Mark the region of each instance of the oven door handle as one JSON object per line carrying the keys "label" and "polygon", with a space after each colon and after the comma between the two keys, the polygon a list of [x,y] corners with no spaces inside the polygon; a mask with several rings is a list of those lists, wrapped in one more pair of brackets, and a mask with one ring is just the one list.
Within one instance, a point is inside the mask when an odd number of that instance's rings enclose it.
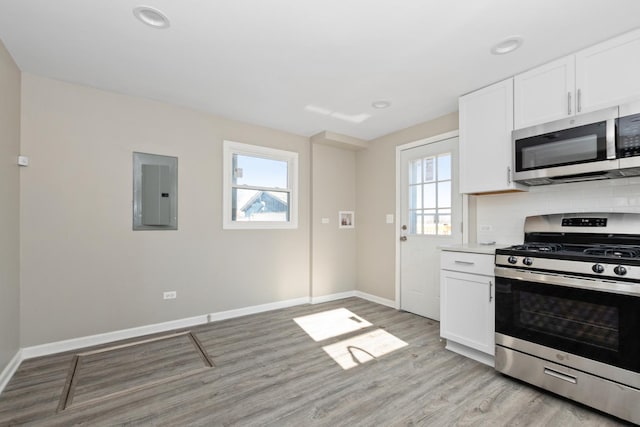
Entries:
{"label": "oven door handle", "polygon": [[586,289],[603,292],[609,292],[619,294],[635,296],[640,296],[640,283],[626,282],[617,282],[600,279],[571,276],[544,272],[535,272],[498,266],[496,266],[494,272],[498,282],[500,277],[520,281],[527,281],[547,285],[563,286],[582,289]]}

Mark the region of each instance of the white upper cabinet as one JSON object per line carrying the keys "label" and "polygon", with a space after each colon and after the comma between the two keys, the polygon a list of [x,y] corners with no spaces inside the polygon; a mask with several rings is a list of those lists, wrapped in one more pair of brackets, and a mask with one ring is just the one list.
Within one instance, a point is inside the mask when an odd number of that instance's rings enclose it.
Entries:
{"label": "white upper cabinet", "polygon": [[636,30],[560,59],[521,74],[514,77],[514,128],[518,129],[616,105],[640,98],[640,30]]}
{"label": "white upper cabinet", "polygon": [[516,129],[522,128],[559,119],[575,113],[575,63],[574,56],[569,56],[544,65],[514,77],[514,121]]}
{"label": "white upper cabinet", "polygon": [[578,101],[578,112],[588,112],[628,102],[640,98],[640,29],[578,52],[576,56],[576,82]]}
{"label": "white upper cabinet", "polygon": [[514,190],[523,188],[513,182],[511,167],[512,162],[511,135],[513,128],[513,77],[466,95],[459,98],[459,128],[460,136],[459,140],[460,188],[460,193],[482,193]]}

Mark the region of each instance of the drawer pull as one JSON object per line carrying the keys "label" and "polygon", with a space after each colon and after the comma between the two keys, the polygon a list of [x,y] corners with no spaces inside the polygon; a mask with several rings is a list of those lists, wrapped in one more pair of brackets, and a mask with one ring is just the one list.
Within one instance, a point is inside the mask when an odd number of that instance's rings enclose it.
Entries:
{"label": "drawer pull", "polygon": [[476,264],[474,262],[466,261],[455,260],[454,262],[455,264],[468,265],[472,265]]}
{"label": "drawer pull", "polygon": [[573,384],[577,384],[577,378],[554,370],[546,367],[544,369],[544,373],[553,377],[556,378],[569,382]]}

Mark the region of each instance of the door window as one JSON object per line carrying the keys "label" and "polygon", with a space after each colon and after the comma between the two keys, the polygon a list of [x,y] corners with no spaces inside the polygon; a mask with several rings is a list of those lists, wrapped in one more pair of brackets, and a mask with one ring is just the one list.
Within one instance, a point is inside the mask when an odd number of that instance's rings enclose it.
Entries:
{"label": "door window", "polygon": [[409,207],[408,213],[409,233],[415,235],[440,235],[447,236],[451,235],[452,201],[452,178],[451,169],[452,157],[451,152],[434,155],[409,161],[409,177],[408,181]]}

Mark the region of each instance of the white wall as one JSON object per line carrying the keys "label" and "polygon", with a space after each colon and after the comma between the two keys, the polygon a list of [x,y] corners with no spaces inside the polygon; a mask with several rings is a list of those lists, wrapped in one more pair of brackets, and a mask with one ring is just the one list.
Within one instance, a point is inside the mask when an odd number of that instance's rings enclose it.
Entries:
{"label": "white wall", "polygon": [[[344,149],[314,143],[312,147],[312,195],[312,290],[311,294],[313,298],[356,290],[357,266],[356,240],[359,212],[355,212],[355,229],[340,229],[338,222],[338,211],[355,211],[356,197],[356,152]],[[330,219],[328,224],[322,224],[322,218]]]}
{"label": "white wall", "polygon": [[[125,96],[23,74],[22,81],[22,151],[31,158],[31,165],[21,172],[21,343],[23,347],[255,305],[309,296],[310,246],[310,144],[308,138],[230,120],[153,101]],[[224,139],[299,152],[300,179],[299,227],[295,230],[273,230],[261,231],[221,230],[222,143]],[[132,231],[132,155],[134,151],[178,157],[178,231]],[[177,300],[162,301],[162,291],[177,290]]]}
{"label": "white wall", "polygon": [[19,204],[20,172],[16,163],[20,148],[20,72],[0,40],[0,374],[20,348],[19,337],[20,322],[19,313],[19,223]]}
{"label": "white wall", "polygon": [[[475,196],[477,223],[477,241],[494,241],[506,243],[521,243],[523,239],[523,227],[525,217],[531,215],[554,213],[583,212],[640,212],[640,177],[622,179],[532,187],[529,192]],[[483,226],[490,226],[493,231],[483,231]]]}

